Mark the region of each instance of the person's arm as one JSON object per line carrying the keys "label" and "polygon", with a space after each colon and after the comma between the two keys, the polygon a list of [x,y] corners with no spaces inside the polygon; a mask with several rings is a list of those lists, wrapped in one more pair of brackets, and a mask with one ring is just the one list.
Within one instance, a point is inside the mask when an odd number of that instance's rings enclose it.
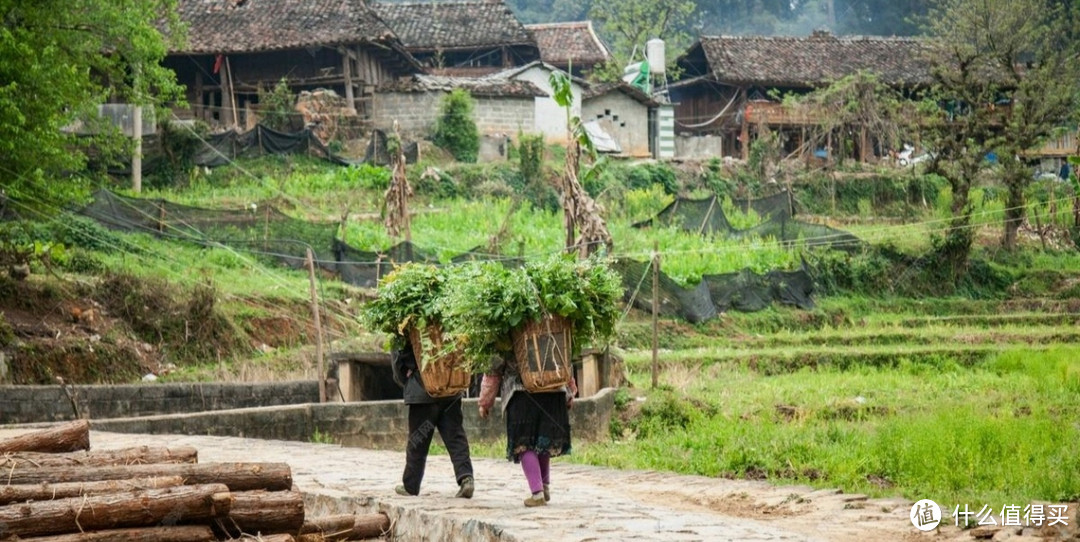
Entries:
{"label": "person's arm", "polygon": [[400,387],[404,388],[413,369],[416,365],[414,356],[411,348],[407,342],[402,349],[391,351],[392,374],[392,378]]}
{"label": "person's arm", "polygon": [[488,373],[483,376],[478,402],[480,418],[486,418],[490,411],[493,405],[501,383],[501,375],[496,373]]}

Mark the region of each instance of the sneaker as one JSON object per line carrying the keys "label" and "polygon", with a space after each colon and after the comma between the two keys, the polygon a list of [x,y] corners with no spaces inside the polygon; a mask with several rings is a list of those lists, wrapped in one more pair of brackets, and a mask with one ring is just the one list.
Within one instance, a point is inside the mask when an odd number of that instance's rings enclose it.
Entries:
{"label": "sneaker", "polygon": [[549,487],[548,483],[543,485],[543,491],[542,489],[544,501],[546,502],[550,501],[550,496]]}
{"label": "sneaker", "polygon": [[459,498],[464,498],[468,499],[472,497],[474,492],[474,480],[472,476],[467,476],[461,480],[459,489],[455,496]]}
{"label": "sneaker", "polygon": [[416,496],[415,494],[409,493],[407,489],[402,485],[399,485],[395,487],[395,491],[398,495],[405,496]]}
{"label": "sneaker", "polygon": [[532,507],[545,506],[546,502],[542,492],[538,492],[523,500],[526,507]]}

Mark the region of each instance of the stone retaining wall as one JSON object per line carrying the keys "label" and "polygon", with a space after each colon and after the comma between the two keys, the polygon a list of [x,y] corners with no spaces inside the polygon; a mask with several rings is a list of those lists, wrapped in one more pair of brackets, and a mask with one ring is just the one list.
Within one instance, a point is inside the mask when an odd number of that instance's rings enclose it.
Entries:
{"label": "stone retaining wall", "polygon": [[[407,407],[399,400],[344,403],[306,404],[118,419],[91,419],[92,430],[123,433],[227,436],[307,442],[324,439],[348,446],[381,449],[403,449],[407,436]],[[575,400],[571,415],[573,438],[593,441],[607,439],[614,403],[614,390],[609,388],[589,398]],[[478,417],[476,399],[464,399],[463,409],[466,429],[470,440],[491,442],[505,438],[505,424],[498,402],[491,416],[484,421]]]}
{"label": "stone retaining wall", "polygon": [[9,424],[66,421],[80,417],[94,419],[118,418],[201,412],[243,408],[301,404],[317,402],[319,397],[317,380],[273,383],[153,383],[129,385],[82,385],[65,387],[57,386],[0,386],[0,424]]}

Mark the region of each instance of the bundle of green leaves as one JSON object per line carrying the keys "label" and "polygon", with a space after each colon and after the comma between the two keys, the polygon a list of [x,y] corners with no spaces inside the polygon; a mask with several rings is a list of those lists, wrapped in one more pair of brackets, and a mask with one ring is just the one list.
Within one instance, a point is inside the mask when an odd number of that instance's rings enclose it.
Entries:
{"label": "bundle of green leaves", "polygon": [[394,348],[401,348],[404,344],[404,338],[410,325],[415,325],[422,328],[429,323],[442,320],[437,301],[442,295],[446,281],[446,270],[429,264],[407,263],[397,267],[379,282],[377,298],[365,304],[361,311],[361,318],[366,327],[391,335],[394,339]]}
{"label": "bundle of green leaves", "polygon": [[540,300],[541,313],[533,317],[538,318],[543,314],[553,314],[567,318],[573,327],[572,340],[573,348],[578,351],[582,345],[598,341],[606,341],[612,337],[620,314],[617,304],[623,295],[622,279],[602,260],[596,257],[578,260],[571,254],[559,254],[545,260],[532,262],[525,266],[524,271],[530,282],[536,287]]}
{"label": "bundle of green leaves", "polygon": [[511,350],[509,335],[510,330],[532,319],[538,318],[541,313],[540,298],[535,287],[520,269],[511,270],[496,262],[471,262],[456,267],[449,273],[444,294],[438,301],[438,310],[444,317],[444,332],[453,343],[463,350],[466,366],[473,372],[484,372],[489,368],[493,357]]}
{"label": "bundle of green leaves", "polygon": [[621,278],[600,259],[577,260],[573,255],[559,254],[547,259],[530,263],[519,269],[510,269],[493,262],[466,264],[449,273],[443,297],[438,301],[440,314],[444,317],[444,330],[459,347],[463,348],[469,369],[475,372],[485,371],[495,356],[510,356],[512,331],[530,321],[538,320],[549,313],[567,318],[573,327],[572,344],[576,347],[612,337],[620,313],[617,304],[623,293]]}

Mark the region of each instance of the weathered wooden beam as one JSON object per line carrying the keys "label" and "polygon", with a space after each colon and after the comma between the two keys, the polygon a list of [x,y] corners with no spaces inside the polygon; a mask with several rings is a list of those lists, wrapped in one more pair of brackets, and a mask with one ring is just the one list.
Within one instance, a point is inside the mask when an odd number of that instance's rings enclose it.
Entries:
{"label": "weathered wooden beam", "polygon": [[138,492],[79,497],[8,505],[0,508],[0,538],[15,536],[23,537],[83,532],[94,530],[161,525],[182,520],[190,522],[203,521],[226,516],[231,508],[232,496],[224,484],[204,484],[171,488],[143,490]]}
{"label": "weathered wooden beam", "polygon": [[76,420],[47,429],[35,431],[0,441],[0,452],[35,452],[58,453],[71,452],[81,450],[88,450],[90,446],[89,437],[89,422],[85,420]]}
{"label": "weathered wooden beam", "polygon": [[220,519],[217,523],[221,530],[231,536],[239,536],[244,533],[276,534],[283,533],[299,533],[304,525],[305,513],[302,495],[299,491],[245,491],[233,493],[233,502],[228,517]]}
{"label": "weathered wooden beam", "polygon": [[215,483],[225,484],[232,491],[268,490],[273,491],[287,490],[292,487],[291,468],[286,463],[205,463],[201,464],[163,464],[87,467],[49,467],[37,468],[17,467],[4,472],[4,481],[10,484],[29,484],[95,481],[168,476],[182,476],[188,485]]}
{"label": "weathered wooden beam", "polygon": [[173,448],[142,446],[112,450],[83,451],[64,453],[23,452],[8,452],[0,455],[0,469],[8,469],[14,467],[96,466],[175,463],[197,463],[197,451],[194,447],[186,446]]}
{"label": "weathered wooden beam", "polygon": [[103,530],[52,536],[38,537],[31,538],[32,542],[209,542],[217,539],[210,527],[205,525],[185,525],[183,526],[166,526]]}
{"label": "weathered wooden beam", "polygon": [[40,501],[83,496],[125,492],[148,489],[157,489],[169,487],[176,487],[184,485],[184,479],[179,476],[166,477],[102,481],[61,483],[57,484],[44,483],[31,485],[8,485],[0,486],[0,505],[30,501]]}

